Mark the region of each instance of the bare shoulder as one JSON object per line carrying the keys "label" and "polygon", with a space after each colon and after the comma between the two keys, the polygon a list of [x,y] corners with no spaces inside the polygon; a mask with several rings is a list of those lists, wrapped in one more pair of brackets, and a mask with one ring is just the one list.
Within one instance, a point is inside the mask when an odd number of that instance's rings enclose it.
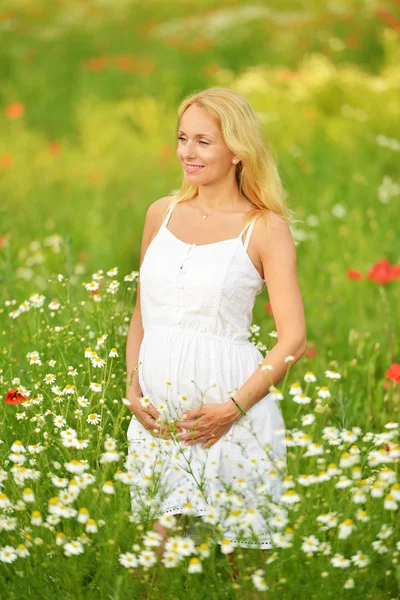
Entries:
{"label": "bare shoulder", "polygon": [[258,218],[254,227],[254,235],[256,244],[261,260],[268,258],[273,250],[295,254],[295,245],[289,225],[286,220],[276,213],[272,211],[267,211]]}
{"label": "bare shoulder", "polygon": [[161,226],[166,208],[168,204],[171,199],[171,196],[166,196],[156,200],[148,207],[146,215],[146,224],[152,233],[155,234]]}
{"label": "bare shoulder", "polygon": [[156,200],[149,206],[147,210],[147,214],[150,218],[155,220],[163,214],[167,205],[171,199],[171,196],[166,196]]}

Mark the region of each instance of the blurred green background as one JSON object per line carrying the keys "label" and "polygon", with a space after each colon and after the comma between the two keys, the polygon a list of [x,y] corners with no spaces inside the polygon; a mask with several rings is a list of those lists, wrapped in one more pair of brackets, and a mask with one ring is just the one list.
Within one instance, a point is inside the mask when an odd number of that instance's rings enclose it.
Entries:
{"label": "blurred green background", "polygon": [[[373,376],[381,376],[399,354],[399,279],[382,285],[365,277],[375,262],[383,258],[400,263],[399,215],[400,99],[400,2],[395,0],[378,3],[370,0],[278,2],[224,0],[134,1],[130,0],[54,1],[3,0],[0,9],[0,195],[0,270],[2,302],[46,290],[48,278],[56,273],[83,274],[88,282],[93,271],[118,267],[122,275],[138,268],[144,217],[149,204],[178,186],[183,175],[175,153],[176,142],[174,134],[177,107],[185,93],[215,85],[225,85],[244,94],[261,117],[276,156],[289,204],[301,221],[291,228],[297,247],[299,277],[306,311],[309,350],[301,368],[315,368],[315,360],[338,366],[357,355],[366,363],[374,356]],[[267,290],[257,298],[254,321],[262,326],[262,338],[275,327],[267,308]],[[349,268],[359,271],[359,279],[349,278]]]}

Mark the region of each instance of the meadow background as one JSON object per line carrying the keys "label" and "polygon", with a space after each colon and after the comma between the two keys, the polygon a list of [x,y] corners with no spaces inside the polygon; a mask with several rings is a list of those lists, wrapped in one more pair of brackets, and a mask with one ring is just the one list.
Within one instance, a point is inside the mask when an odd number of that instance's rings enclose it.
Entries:
{"label": "meadow background", "polygon": [[[263,598],[335,598],[339,592],[353,598],[400,599],[398,502],[400,498],[398,437],[400,365],[400,207],[400,0],[271,1],[123,0],[52,1],[2,0],[0,11],[0,346],[0,586],[12,598],[139,598],[233,598],[256,592]],[[125,348],[127,331],[134,304],[144,217],[149,204],[178,186],[183,174],[175,153],[175,111],[185,93],[221,84],[244,93],[260,116],[276,156],[289,204],[300,221],[292,228],[307,322],[308,349],[280,387],[285,397],[281,404],[288,432],[289,486],[300,494],[273,559],[242,553],[243,581],[232,585],[226,556],[211,544],[211,555],[182,556],[174,570],[157,563],[147,568],[142,538],[150,524],[129,521],[129,487],[114,475],[123,472],[129,412],[121,401],[125,393]],[[256,300],[252,341],[266,352],[275,342],[275,326],[266,290]],[[71,460],[85,460],[93,479],[85,484],[75,475]],[[61,501],[87,516],[56,516],[51,507]],[[87,445],[67,444],[59,431],[74,428]],[[120,555],[132,551],[142,561],[136,568],[121,564]],[[338,469],[325,480],[304,480],[334,464]],[[316,517],[331,511],[339,521],[324,529]],[[358,551],[370,558],[364,565],[348,559]],[[306,398],[293,401],[296,385],[304,388]],[[102,455],[119,451],[119,462]],[[352,486],[335,484],[348,476]]]}

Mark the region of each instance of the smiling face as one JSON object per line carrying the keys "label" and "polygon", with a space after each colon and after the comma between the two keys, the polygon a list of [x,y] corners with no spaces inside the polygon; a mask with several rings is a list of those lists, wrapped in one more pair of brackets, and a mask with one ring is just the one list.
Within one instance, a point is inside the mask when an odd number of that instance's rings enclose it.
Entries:
{"label": "smiling face", "polygon": [[[225,143],[218,125],[205,109],[193,104],[186,109],[179,124],[177,154],[188,180],[196,184],[205,184],[226,177],[230,170],[235,169],[239,160],[229,149]],[[236,164],[231,163],[233,159],[237,160]],[[200,168],[189,169],[191,166]]]}

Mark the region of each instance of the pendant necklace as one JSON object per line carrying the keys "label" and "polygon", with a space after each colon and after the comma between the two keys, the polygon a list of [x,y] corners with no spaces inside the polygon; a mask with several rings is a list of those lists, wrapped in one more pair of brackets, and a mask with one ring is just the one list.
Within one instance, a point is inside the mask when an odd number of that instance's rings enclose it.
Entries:
{"label": "pendant necklace", "polygon": [[237,211],[218,211],[211,213],[207,213],[198,206],[197,207],[197,203],[194,204],[194,205],[202,214],[202,218],[205,219],[209,216],[213,216],[215,214],[230,214],[233,212],[239,212]]}

